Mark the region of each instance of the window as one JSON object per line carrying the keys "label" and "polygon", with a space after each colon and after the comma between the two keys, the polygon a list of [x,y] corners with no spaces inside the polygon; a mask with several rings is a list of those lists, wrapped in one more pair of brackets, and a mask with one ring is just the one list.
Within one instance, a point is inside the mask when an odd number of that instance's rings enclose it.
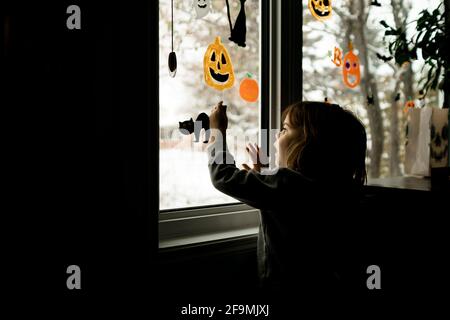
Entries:
{"label": "window", "polygon": [[[367,165],[369,177],[401,176],[403,172],[406,117],[403,110],[408,101],[414,100],[416,106],[424,103],[430,106],[440,106],[438,93],[430,91],[425,99],[421,99],[418,83],[427,68],[422,71],[424,60],[418,60],[400,67],[395,66],[393,61],[385,62],[376,55],[389,56],[387,45],[390,39],[383,40],[385,29],[379,22],[384,19],[389,25],[399,27],[406,19],[408,31],[414,32],[417,17],[420,11],[438,6],[441,1],[435,0],[413,1],[404,0],[376,1],[380,6],[370,5],[371,1],[361,0],[332,1],[332,18],[322,22],[314,18],[308,7],[308,0],[303,0],[303,99],[324,101],[326,97],[332,102],[351,109],[364,122],[368,136],[368,150]],[[342,67],[337,67],[333,62],[335,46],[345,53],[349,51],[348,46],[350,40],[353,44],[354,50],[361,63],[361,83],[353,89],[346,87],[343,81]]]}
{"label": "window", "polygon": [[[261,1],[245,1],[245,7],[247,32],[246,37],[246,47],[240,47],[229,39],[230,31],[225,0],[215,0],[204,2],[211,6],[208,15],[198,19],[194,7],[195,1],[173,1],[173,49],[177,58],[177,69],[175,77],[169,76],[168,57],[172,49],[171,26],[171,0],[159,0],[159,37],[160,59],[159,71],[160,103],[159,107],[160,121],[160,210],[238,202],[214,189],[211,183],[207,163],[207,156],[204,151],[206,144],[202,143],[203,132],[199,142],[194,142],[194,134],[184,136],[179,129],[179,123],[191,118],[195,121],[198,114],[202,112],[209,114],[211,107],[221,100],[228,106],[229,128],[229,137],[228,144],[238,166],[247,161],[244,147],[247,142],[257,142],[260,128],[261,99],[254,103],[246,102],[239,97],[239,82],[249,74],[261,84],[261,43],[260,39],[261,15]],[[235,76],[235,82],[232,88],[221,92],[207,86],[203,79],[203,58],[208,45],[214,41],[216,36],[220,36],[231,57]],[[233,26],[240,10],[240,0],[229,0],[231,22]]]}

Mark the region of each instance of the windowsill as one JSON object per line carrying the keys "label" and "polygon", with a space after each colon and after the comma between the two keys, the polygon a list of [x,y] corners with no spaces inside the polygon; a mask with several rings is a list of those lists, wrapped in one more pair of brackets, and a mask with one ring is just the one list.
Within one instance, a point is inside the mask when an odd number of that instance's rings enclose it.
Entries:
{"label": "windowsill", "polygon": [[226,232],[195,235],[164,240],[159,242],[159,249],[167,249],[177,247],[181,248],[182,247],[198,245],[206,245],[211,243],[215,243],[219,241],[230,240],[236,240],[247,237],[252,236],[256,236],[258,232],[258,227],[252,227],[243,229],[226,231]]}
{"label": "windowsill", "polygon": [[160,213],[159,230],[159,249],[164,250],[177,248],[181,249],[190,246],[195,246],[230,240],[237,240],[254,236],[258,233],[259,223],[259,210],[255,209],[243,204],[233,204],[233,205],[214,207],[181,210],[177,211]]}
{"label": "windowsill", "polygon": [[[243,204],[233,204],[231,205],[205,208],[181,210],[177,211],[160,213],[159,234],[159,249],[164,251],[173,249],[176,250],[180,249],[213,244],[221,242],[234,241],[256,237],[259,225],[259,210],[250,207]],[[378,190],[377,192],[385,190],[394,190],[420,192],[430,192],[436,189],[433,185],[430,178],[403,176],[405,177],[369,179],[367,186],[368,191]]]}
{"label": "windowsill", "polygon": [[449,184],[445,182],[445,177],[443,183],[441,179],[435,183],[430,177],[401,176],[403,177],[382,178],[372,179],[368,179],[367,187],[371,188],[386,189],[408,190],[415,191],[430,192],[436,190],[449,190]]}

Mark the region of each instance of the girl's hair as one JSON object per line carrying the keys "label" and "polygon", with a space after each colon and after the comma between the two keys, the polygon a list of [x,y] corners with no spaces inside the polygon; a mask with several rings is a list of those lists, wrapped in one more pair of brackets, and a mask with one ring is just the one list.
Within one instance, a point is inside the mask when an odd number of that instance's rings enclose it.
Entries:
{"label": "girl's hair", "polygon": [[365,162],[367,143],[365,128],[359,119],[351,112],[342,108],[338,105],[319,102],[302,101],[291,105],[283,112],[282,121],[288,116],[291,125],[294,129],[298,129],[298,133],[287,148],[287,166],[302,173],[311,179],[323,180],[338,179],[333,182],[352,182],[361,187],[366,181],[366,175]]}

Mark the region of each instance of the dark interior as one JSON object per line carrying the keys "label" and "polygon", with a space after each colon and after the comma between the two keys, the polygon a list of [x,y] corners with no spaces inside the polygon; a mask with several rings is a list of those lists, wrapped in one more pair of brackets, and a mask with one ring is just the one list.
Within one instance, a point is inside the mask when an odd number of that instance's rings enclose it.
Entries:
{"label": "dark interior", "polygon": [[[158,32],[158,1],[77,1],[83,8],[83,30],[70,33],[65,26],[65,10],[71,1],[54,2],[18,1],[1,4],[11,30],[7,50],[1,63],[2,76],[6,80],[2,95],[8,163],[6,176],[9,187],[5,194],[10,208],[3,214],[13,220],[14,236],[7,242],[12,258],[3,262],[10,270],[5,276],[13,281],[14,295],[35,297],[31,301],[62,301],[60,305],[76,309],[82,306],[106,306],[102,311],[113,313],[131,299],[133,307],[126,310],[149,312],[150,307],[159,308],[167,314],[175,314],[175,307],[181,304],[221,301],[247,303],[259,297],[256,270],[256,237],[158,252]],[[419,189],[368,186],[353,227],[360,254],[349,261],[349,268],[359,268],[375,261],[383,268],[382,293],[361,291],[359,297],[369,304],[374,301],[394,305],[401,299],[409,302],[428,298],[441,290],[448,290],[448,212],[449,184],[427,182],[418,181]],[[76,262],[83,271],[83,291],[65,290],[66,266]],[[287,79],[283,104],[299,99],[300,78],[285,66],[283,77]],[[299,25],[298,17],[288,7],[295,8],[289,1],[283,25]],[[286,64],[294,60],[294,50],[284,52]],[[284,32],[285,42],[296,43],[294,34]],[[22,189],[20,197],[11,193]]]}

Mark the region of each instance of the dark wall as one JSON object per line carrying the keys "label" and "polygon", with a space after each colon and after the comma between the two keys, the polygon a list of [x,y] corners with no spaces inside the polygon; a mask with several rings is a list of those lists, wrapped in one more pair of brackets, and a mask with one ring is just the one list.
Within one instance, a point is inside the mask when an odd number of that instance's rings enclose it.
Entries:
{"label": "dark wall", "polygon": [[[2,77],[5,81],[1,97],[7,150],[4,157],[8,162],[8,181],[11,205],[4,215],[12,220],[13,236],[8,239],[7,245],[11,258],[5,263],[9,268],[13,287],[20,297],[30,296],[37,300],[47,297],[62,299],[70,305],[79,305],[108,297],[115,298],[149,295],[152,284],[152,271],[157,245],[157,171],[157,145],[158,115],[150,110],[157,110],[158,100],[157,94],[158,36],[157,1],[140,2],[118,1],[16,1],[2,4],[2,23],[4,38],[2,49]],[[82,291],[66,290],[66,267],[72,264],[80,265],[82,273]],[[67,30],[66,25],[66,7],[75,3],[81,7],[81,30]],[[31,271],[34,275],[32,282],[29,275]]]}
{"label": "dark wall", "polygon": [[[355,211],[332,212],[342,223],[334,226],[340,229],[339,238],[333,238],[328,241],[340,242],[347,247],[342,251],[345,255],[337,257],[343,289],[327,296],[332,290],[331,282],[329,292],[324,292],[320,299],[325,307],[337,302],[347,311],[359,309],[377,311],[414,312],[425,307],[431,301],[439,307],[445,300],[445,275],[449,266],[445,255],[448,237],[445,224],[447,207],[442,201],[448,194],[448,189],[429,191],[420,191],[367,187],[363,199]],[[159,256],[159,269],[158,274],[162,290],[163,301],[169,301],[170,310],[193,301],[201,301],[210,303],[227,301],[231,303],[268,301],[277,305],[277,297],[268,297],[258,286],[256,256],[256,239],[249,238],[243,240],[217,244],[167,250],[162,250]],[[368,276],[367,267],[371,265],[378,265],[381,270],[381,290],[368,290],[366,284]],[[292,293],[292,300],[300,306],[308,299],[310,292],[301,288]],[[309,263],[309,258],[301,255],[305,248],[299,247],[297,252],[291,253],[298,256],[299,270],[302,263]],[[300,246],[314,246],[315,242],[311,241]],[[305,214],[323,214],[309,210]]]}

